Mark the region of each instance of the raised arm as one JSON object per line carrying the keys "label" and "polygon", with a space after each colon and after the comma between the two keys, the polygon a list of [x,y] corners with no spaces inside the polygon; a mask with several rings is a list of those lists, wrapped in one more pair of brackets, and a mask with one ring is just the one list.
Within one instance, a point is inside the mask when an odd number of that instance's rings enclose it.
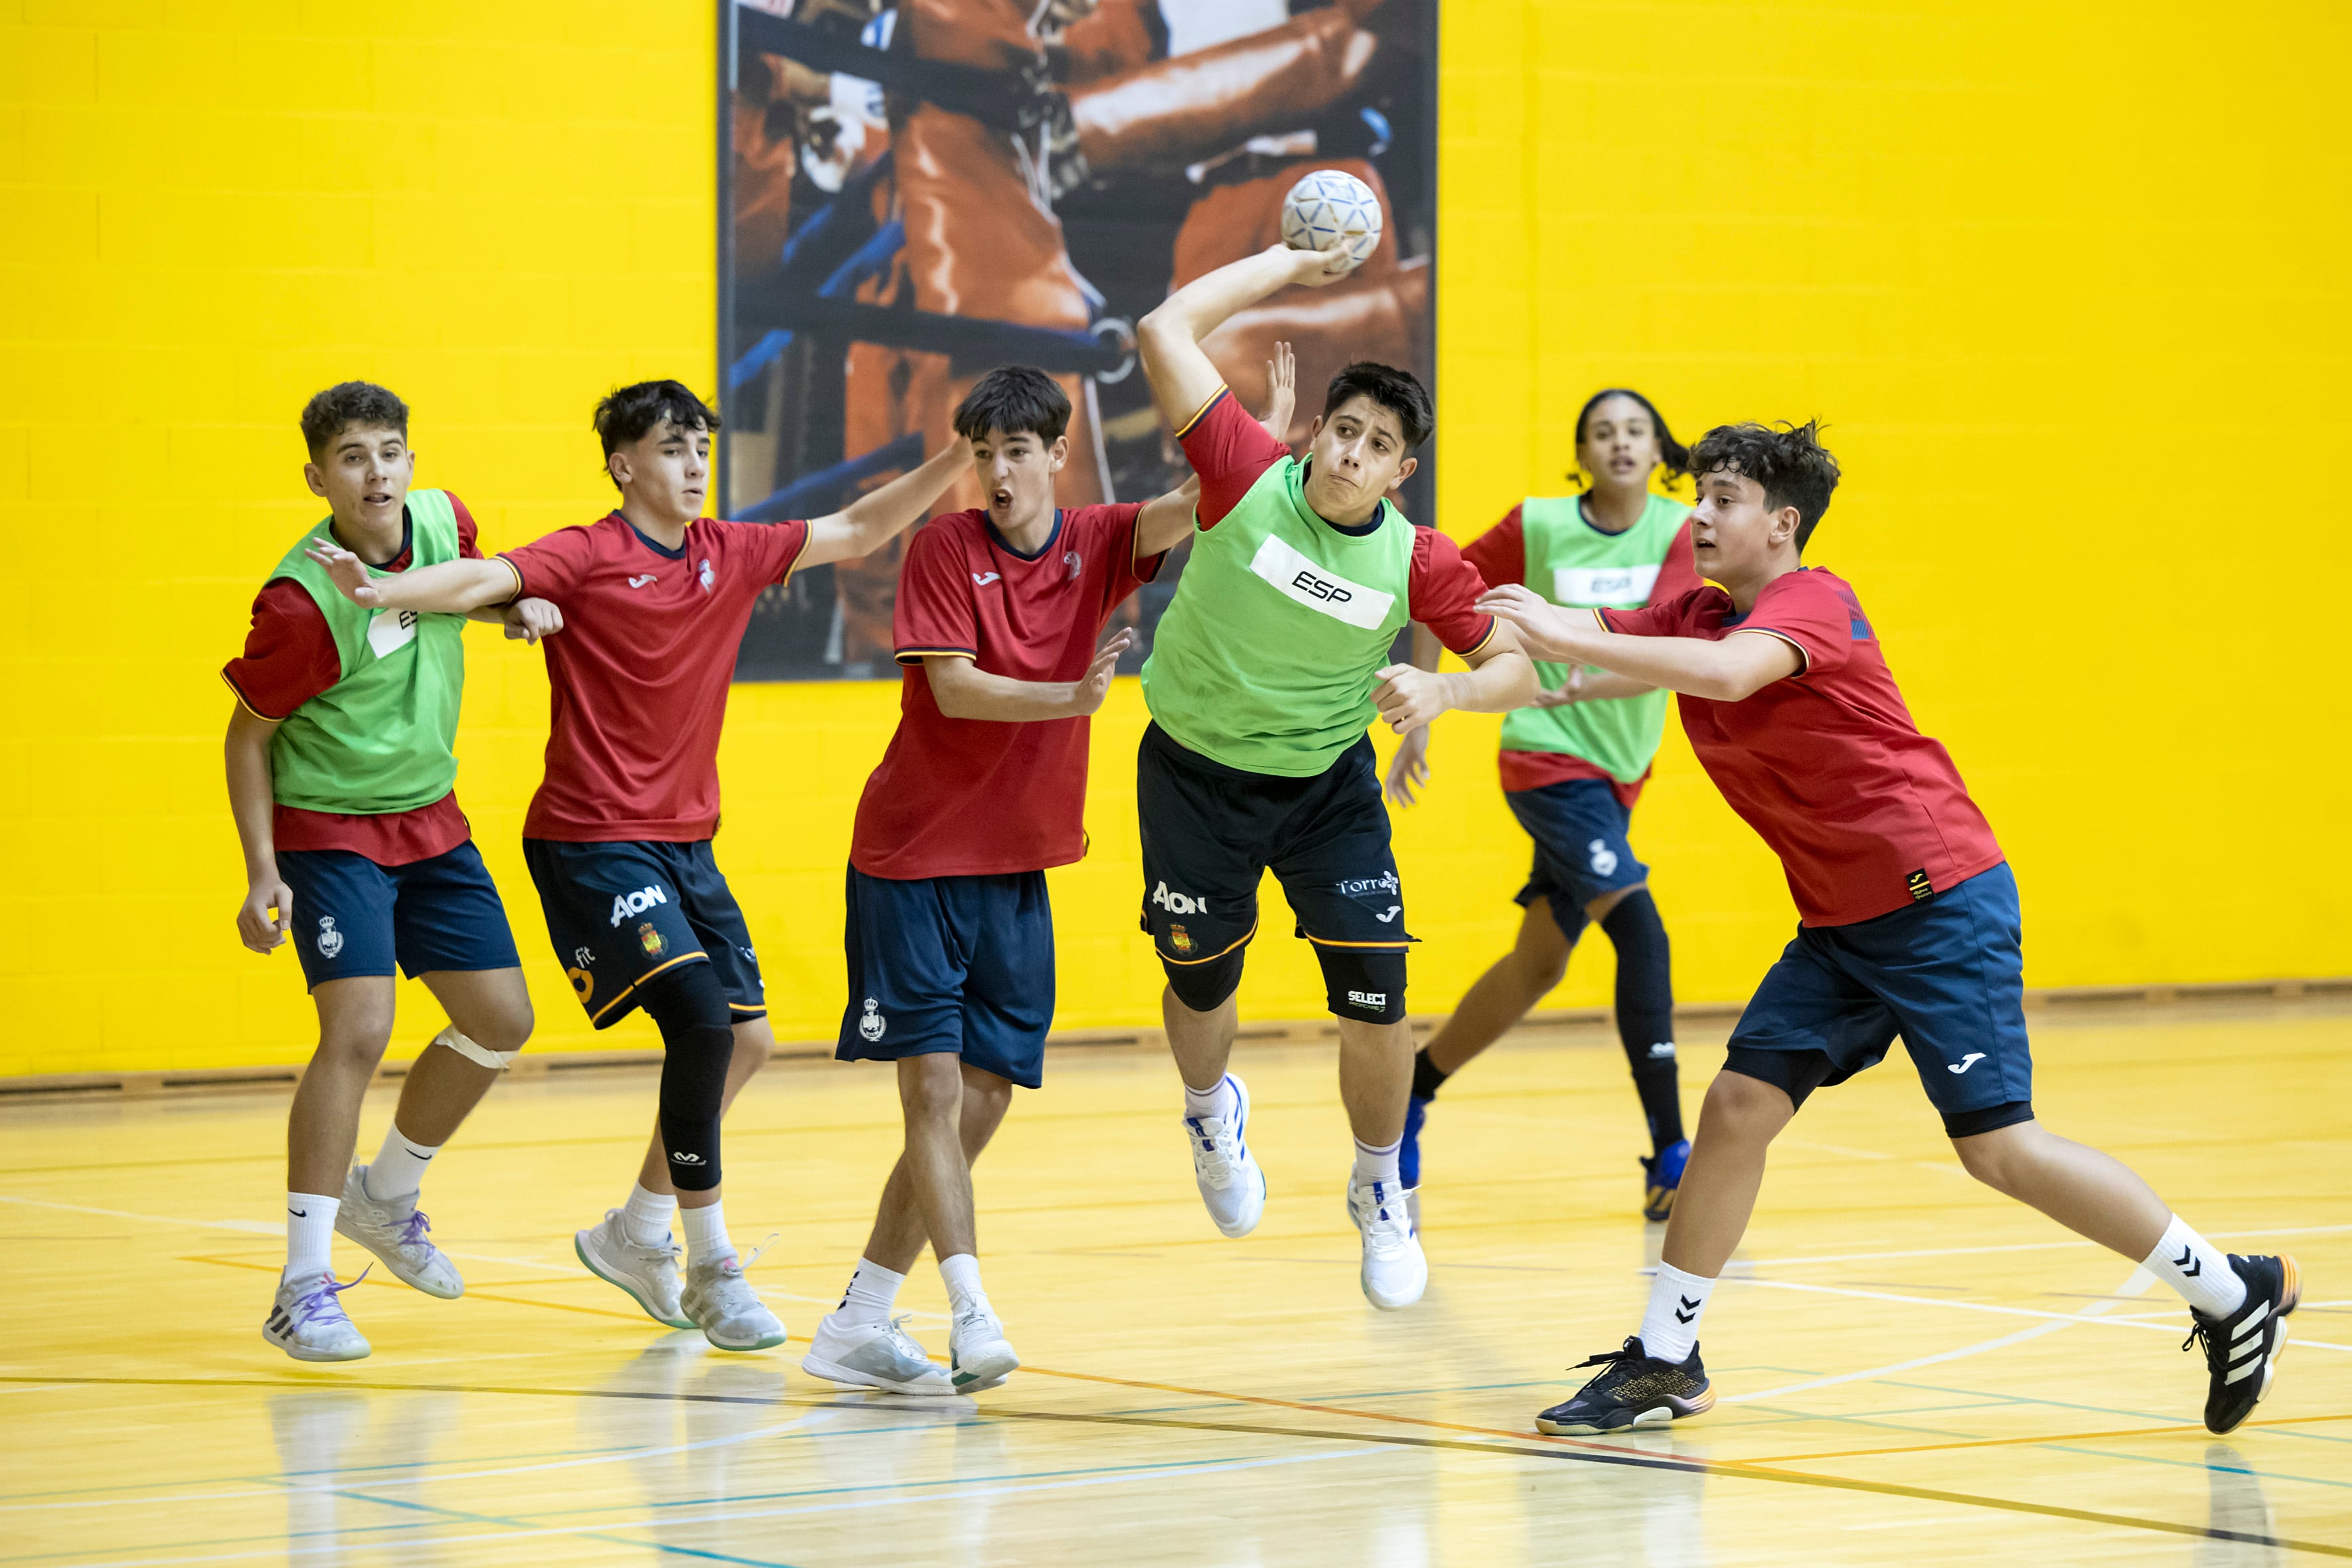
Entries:
{"label": "raised arm", "polygon": [[1133,643],[1132,632],[1122,629],[1098,650],[1084,677],[1076,682],[1038,682],[1019,680],[978,670],[970,656],[927,655],[922,661],[929,688],[941,712],[950,718],[1008,722],[1046,721],[1089,715],[1101,707],[1119,658]]}
{"label": "raised arm", "polygon": [[[1201,488],[1198,475],[1189,475],[1181,486],[1146,503],[1138,520],[1136,553],[1140,557],[1164,552],[1184,541],[1192,533]],[[1287,432],[1295,409],[1295,359],[1289,342],[1278,342],[1275,357],[1267,362],[1268,410],[1258,423],[1276,440],[1287,442]]]}
{"label": "raised arm", "polygon": [[1324,287],[1353,269],[1355,262],[1342,244],[1322,252],[1296,250],[1278,245],[1214,270],[1187,284],[1143,318],[1138,331],[1141,362],[1160,413],[1178,430],[1217,393],[1224,379],[1199,343],[1233,314],[1291,284]]}
{"label": "raised arm", "polygon": [[235,920],[240,940],[251,950],[266,953],[287,941],[291,922],[291,892],[278,870],[274,847],[274,783],[268,747],[278,723],[252,713],[241,702],[232,712],[225,742],[226,773],[232,814],[243,853],[248,886]]}
{"label": "raised arm", "polygon": [[1772,682],[1801,673],[1805,662],[1794,644],[1764,628],[1737,631],[1718,641],[1690,637],[1637,637],[1606,631],[1595,611],[1552,606],[1521,585],[1493,588],[1478,601],[1478,607],[1519,628],[1528,647],[1544,659],[1591,664],[1644,684],[1716,701],[1740,701]]}
{"label": "raised arm", "polygon": [[805,566],[860,558],[871,554],[919,519],[972,459],[969,443],[956,437],[917,468],[860,498],[843,510],[811,521],[800,565]]}

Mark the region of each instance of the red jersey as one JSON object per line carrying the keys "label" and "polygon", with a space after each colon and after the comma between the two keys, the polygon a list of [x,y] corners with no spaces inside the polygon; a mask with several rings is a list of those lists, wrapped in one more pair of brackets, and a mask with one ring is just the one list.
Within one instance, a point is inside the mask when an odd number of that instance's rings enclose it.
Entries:
{"label": "red jersey", "polygon": [[[1230,513],[1270,466],[1292,455],[1290,449],[1248,416],[1227,389],[1222,389],[1181,432],[1181,447],[1202,483],[1196,512],[1199,528],[1206,531]],[[1492,635],[1493,618],[1474,609],[1484,584],[1450,538],[1427,526],[1416,524],[1409,577],[1408,615],[1434,633],[1447,648],[1464,657],[1478,650]],[[1370,521],[1346,530],[1326,521],[1324,525],[1350,535],[1369,534],[1383,525],[1393,509],[1384,500]]]}
{"label": "red jersey", "polygon": [[1024,722],[948,718],[939,709],[922,662],[928,655],[964,655],[982,672],[1028,682],[1073,682],[1086,674],[1107,621],[1137,587],[1155,575],[1164,556],[1135,560],[1139,505],[1101,505],[1059,510],[1052,536],[1034,555],[1017,554],[977,509],[934,518],[910,540],[900,573],[893,640],[902,671],[901,720],[858,805],[851,850],[851,864],[866,875],[895,879],[1024,872],[1074,862],[1084,855],[1083,806],[1087,774],[1089,721],[1085,717]]}
{"label": "red jersey", "polygon": [[2004,857],[1942,745],[1917,730],[1891,676],[1872,627],[1850,585],[1824,570],[1801,568],[1769,583],[1746,617],[1737,616],[1729,594],[1711,585],[1639,611],[1598,611],[1608,629],[1633,635],[1720,638],[1738,631],[1770,631],[1800,650],[1805,668],[1736,703],[1680,696],[1681,721],[1698,758],[1727,800],[1780,858],[1803,925],[1843,926],[1889,913],[1999,864]]}
{"label": "red jersey", "polygon": [[[1507,792],[1538,788],[1576,778],[1597,778],[1609,782],[1620,803],[1630,811],[1637,801],[1648,774],[1629,784],[1618,782],[1606,770],[1580,757],[1564,752],[1503,750],[1497,753],[1502,789]],[[1463,548],[1463,555],[1490,586],[1527,584],[1524,528],[1521,507],[1515,505],[1501,521]],[[1657,606],[1705,584],[1696,567],[1689,522],[1685,521],[1674,537],[1645,605]]]}
{"label": "red jersey", "polygon": [[525,817],[524,837],[572,842],[696,841],[713,837],[720,816],[717,753],[730,679],[743,633],[761,590],[786,579],[806,545],[808,524],[798,521],[772,524],[697,520],[676,552],[656,545],[616,511],[590,526],[567,528],[500,556],[519,577],[518,595],[547,599],[563,613],[564,629],[542,642],[552,691],[544,779]]}
{"label": "red jersey", "polygon": [[[222,676],[245,708],[257,717],[278,723],[341,679],[341,654],[323,614],[307,589],[290,578],[271,578],[256,595],[244,653],[223,667]],[[291,851],[341,850],[356,853],[382,866],[394,867],[437,857],[467,841],[471,831],[452,792],[431,805],[406,811],[377,814],[325,813],[276,804],[272,812],[275,849]],[[456,515],[461,558],[479,559],[477,524],[457,494],[446,492]],[[393,573],[407,569],[412,556],[410,524],[404,515],[402,548],[390,562],[371,564]]]}

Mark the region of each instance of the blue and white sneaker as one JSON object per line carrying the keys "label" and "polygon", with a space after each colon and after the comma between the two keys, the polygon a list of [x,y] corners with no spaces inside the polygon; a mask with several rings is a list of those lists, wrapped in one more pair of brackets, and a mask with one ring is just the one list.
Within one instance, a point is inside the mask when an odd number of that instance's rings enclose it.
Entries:
{"label": "blue and white sneaker", "polygon": [[1234,1111],[1231,1118],[1186,1116],[1183,1120],[1192,1150],[1199,1192],[1217,1228],[1227,1237],[1240,1237],[1254,1230],[1262,1216],[1266,1196],[1266,1182],[1244,1140],[1251,1099],[1244,1080],[1229,1073],[1223,1081],[1233,1089]]}
{"label": "blue and white sneaker", "polygon": [[1645,1172],[1645,1193],[1643,1211],[1645,1221],[1663,1222],[1668,1219],[1689,1157],[1690,1142],[1685,1138],[1670,1145],[1654,1157],[1643,1157],[1640,1162]]}
{"label": "blue and white sneaker", "polygon": [[1347,1191],[1347,1210],[1362,1240],[1360,1281],[1366,1298],[1377,1308],[1389,1311],[1410,1306],[1421,1300],[1427,1283],[1427,1266],[1404,1191],[1385,1182],[1354,1183],[1351,1176]]}

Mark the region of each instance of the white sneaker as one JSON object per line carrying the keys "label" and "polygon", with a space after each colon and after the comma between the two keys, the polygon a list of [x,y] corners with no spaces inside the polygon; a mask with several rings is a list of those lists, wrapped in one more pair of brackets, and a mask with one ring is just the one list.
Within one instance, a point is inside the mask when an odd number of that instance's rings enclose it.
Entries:
{"label": "white sneaker", "polygon": [[1194,1163],[1198,1190],[1219,1231],[1228,1238],[1248,1235],[1261,1220],[1266,1196],[1266,1182],[1244,1139],[1251,1100],[1244,1082],[1230,1073],[1223,1081],[1233,1087],[1236,1110],[1233,1118],[1186,1116],[1183,1120]]}
{"label": "white sneaker", "polygon": [[672,1328],[689,1329],[698,1326],[680,1306],[679,1247],[668,1242],[650,1247],[636,1244],[628,1237],[623,1210],[610,1209],[596,1226],[575,1233],[575,1253],[588,1270],[628,1294],[651,1319]]}
{"label": "white sneaker", "polygon": [[742,1272],[740,1258],[729,1253],[688,1267],[680,1302],[684,1313],[714,1347],[737,1352],[771,1349],[786,1342],[783,1325],[760,1299]]}
{"label": "white sneaker", "polygon": [[1347,1209],[1362,1239],[1360,1282],[1365,1296],[1377,1309],[1395,1310],[1412,1305],[1422,1298],[1427,1283],[1427,1265],[1408,1205],[1406,1191],[1387,1181],[1356,1184],[1351,1178],[1347,1190]]}
{"label": "white sneaker", "polygon": [[330,1273],[292,1280],[281,1278],[272,1311],[265,1321],[263,1337],[295,1359],[307,1362],[340,1362],[367,1357],[373,1349],[340,1305],[339,1295],[359,1283],[359,1279],[340,1286]]}
{"label": "white sneaker", "polygon": [[822,1318],[810,1352],[801,1365],[809,1373],[839,1384],[910,1395],[950,1394],[955,1392],[949,1370],[929,1360],[919,1345],[902,1328],[908,1318],[904,1315],[881,1323],[843,1324],[835,1312]]}
{"label": "white sneaker", "polygon": [[983,1298],[957,1311],[950,1331],[951,1376],[954,1392],[967,1394],[1000,1387],[1019,1365],[1017,1354],[1004,1337],[1002,1324]]}
{"label": "white sneaker", "polygon": [[371,1252],[400,1280],[423,1292],[443,1300],[461,1297],[465,1284],[453,1264],[429,1239],[430,1220],[416,1205],[416,1194],[385,1200],[374,1200],[365,1189],[366,1164],[355,1165],[347,1176],[334,1226],[335,1231]]}

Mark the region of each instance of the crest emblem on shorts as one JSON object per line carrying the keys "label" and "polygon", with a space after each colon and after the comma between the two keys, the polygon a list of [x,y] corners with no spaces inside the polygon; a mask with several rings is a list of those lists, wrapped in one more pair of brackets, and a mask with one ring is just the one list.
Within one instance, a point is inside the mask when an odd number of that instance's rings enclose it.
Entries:
{"label": "crest emblem on shorts", "polygon": [[878,1043],[886,1034],[887,1021],[878,1014],[878,1004],[876,998],[866,997],[864,1003],[864,1013],[858,1024],[858,1029],[862,1037],[869,1043]]}
{"label": "crest emblem on shorts", "polygon": [[1619,864],[1619,858],[1604,840],[1597,838],[1589,842],[1590,868],[1596,875],[1606,877],[1613,874]]}
{"label": "crest emblem on shorts", "polygon": [[1181,954],[1190,954],[1196,946],[1186,929],[1180,923],[1171,927],[1171,945]]}
{"label": "crest emblem on shorts", "polygon": [[637,934],[644,951],[648,957],[658,957],[665,950],[665,943],[660,932],[648,922],[639,924]]}
{"label": "crest emblem on shorts", "polygon": [[331,960],[339,955],[344,945],[344,934],[337,929],[333,917],[326,916],[320,919],[320,932],[316,940],[317,950],[327,959]]}

